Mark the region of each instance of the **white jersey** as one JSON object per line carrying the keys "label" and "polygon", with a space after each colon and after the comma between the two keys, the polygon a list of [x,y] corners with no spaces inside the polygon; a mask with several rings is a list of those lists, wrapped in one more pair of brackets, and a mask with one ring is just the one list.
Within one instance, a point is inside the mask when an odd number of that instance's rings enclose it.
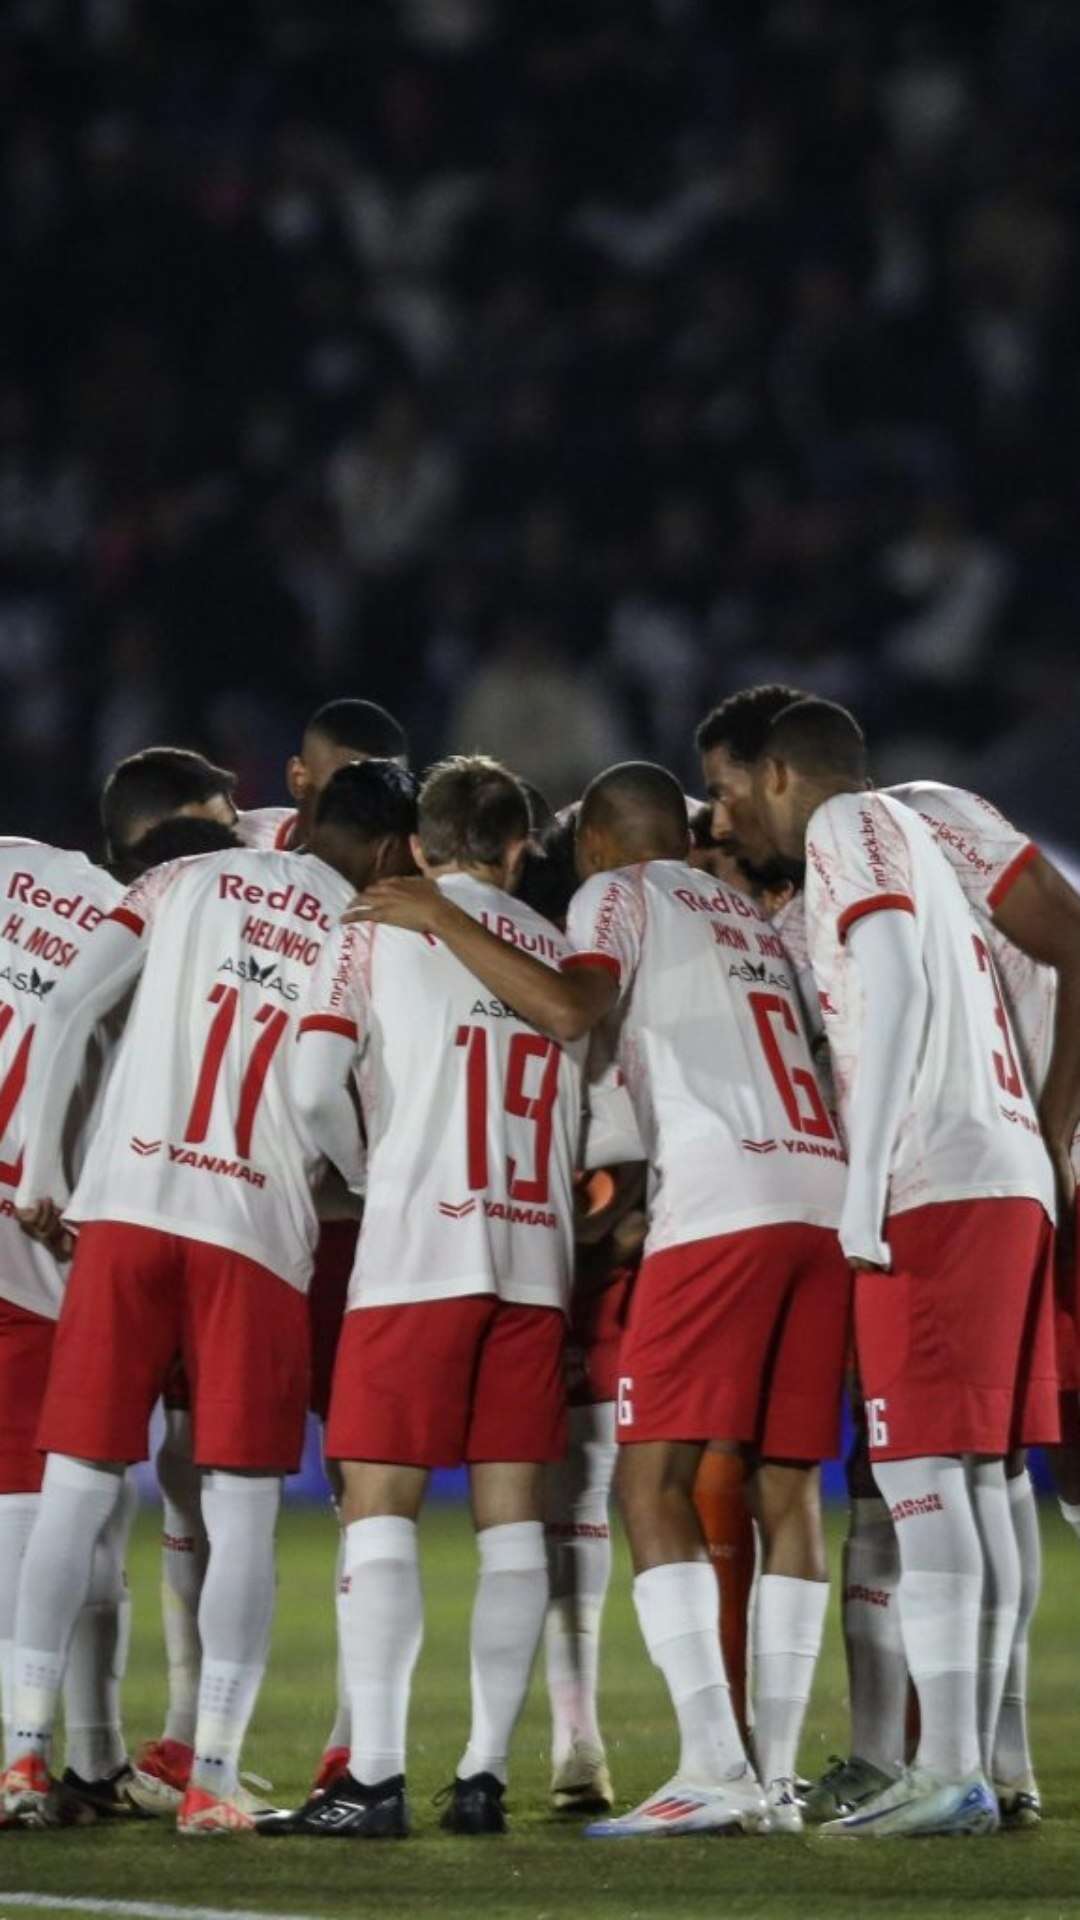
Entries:
{"label": "white jersey", "polygon": [[240,810],[235,825],[235,832],[245,847],[260,851],[293,851],[293,837],[298,815],[293,807],[269,807],[257,809]]}
{"label": "white jersey", "polygon": [[[299,1126],[289,1095],[288,1060],[308,986],[325,939],[352,896],[346,880],[314,857],[237,850],[168,863],[145,875],[113,910],[71,977],[89,1004],[141,976],[86,1163],[64,1217],[74,1221],[126,1221],[232,1250],[264,1266],[301,1290],[307,1286],[318,1227],[310,1188],[321,1158]],[[39,1093],[43,1140],[54,1136],[54,1090],[73,1043],[53,1035],[51,1065]],[[47,1147],[33,1144],[28,1160],[24,1200],[52,1189]],[[65,1004],[65,1018],[80,1016]]]}
{"label": "white jersey", "polygon": [[1039,1096],[1051,1058],[1057,981],[1054,969],[1036,962],[1018,948],[994,924],[993,915],[1015,881],[1038,852],[1034,844],[1007,821],[989,802],[968,791],[927,780],[887,789],[890,796],[916,811],[933,835],[939,849],[953,871],[993,956],[1029,1090]]}
{"label": "white jersey", "polygon": [[[27,1140],[28,1103],[24,1098],[38,1024],[58,981],[77,960],[90,935],[123,894],[122,886],[82,855],[32,841],[0,837],[0,1297],[46,1317],[57,1317],[65,1273],[43,1246],[28,1239],[14,1219],[15,1197],[22,1173]],[[88,1112],[93,1088],[84,1081],[79,1100],[69,1114],[64,1154],[71,1172],[82,1142],[78,1121]]]}
{"label": "white jersey", "polygon": [[1036,1198],[1053,1214],[1053,1181],[1034,1110],[1020,1070],[1016,1043],[989,946],[929,829],[908,806],[879,792],[836,795],[813,813],[807,832],[806,908],[808,945],[828,1030],[841,1113],[848,1110],[860,1052],[862,995],[858,973],[845,940],[858,918],[882,909],[913,914],[930,996],[930,1009],[911,1100],[900,1127],[891,1170],[888,1209],[890,1215],[929,1203],[969,1198],[1020,1196]]}
{"label": "white jersey", "polygon": [[[580,1141],[584,1042],[563,1048],[528,1025],[492,994],[439,941],[385,926],[358,925],[334,931],[315,975],[300,1032],[331,1031],[352,1042],[368,1144],[367,1191],[348,1306],[362,1308],[480,1294],[528,1305],[566,1309],[573,1261],[573,1174]],[[570,949],[553,925],[507,894],[466,875],[452,874],[438,883],[456,904],[499,936],[556,969]]]}
{"label": "white jersey", "polygon": [[844,1155],[816,1076],[790,967],[776,931],[748,896],[717,884],[682,862],[654,861],[591,878],[574,897],[567,922],[577,964],[606,966],[619,981],[617,1060],[623,1070],[650,1166],[650,1220],[646,1252],[768,1224],[801,1221],[833,1228],[839,1219],[845,1179]]}

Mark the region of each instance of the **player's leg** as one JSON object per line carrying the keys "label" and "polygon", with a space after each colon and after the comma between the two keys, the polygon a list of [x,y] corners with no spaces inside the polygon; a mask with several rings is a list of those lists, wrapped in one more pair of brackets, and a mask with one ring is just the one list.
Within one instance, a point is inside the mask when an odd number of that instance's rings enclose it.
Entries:
{"label": "player's leg", "polygon": [[747,1500],[747,1470],[740,1447],[711,1441],[703,1455],[694,1490],[695,1504],[720,1593],[720,1626],[725,1669],[728,1674],[736,1716],[745,1738],[747,1731],[748,1618],[756,1565],[756,1542],[753,1522]]}
{"label": "player's leg", "polygon": [[37,1515],[43,1463],[34,1443],[46,1387],[56,1322],[0,1298],[0,1700],[3,1716],[5,1765],[12,1761],[12,1661],[18,1585],[24,1553]]}
{"label": "player's leg", "polygon": [[148,1419],[176,1343],[174,1265],[170,1238],[142,1228],[92,1222],[81,1232],[55,1340],[38,1439],[48,1454],[38,1515],[22,1564],[15,1624],[12,1755],[5,1782],[6,1808],[27,1823],[50,1824],[62,1815],[47,1767],[68,1651],[78,1613],[89,1591],[97,1543],[123,1494],[123,1463],[146,1457]]}
{"label": "player's leg", "polygon": [[344,1481],[340,1463],[325,1458],[325,1426],[322,1431],[324,1472],[331,1489],[331,1497],[337,1524],[337,1542],[334,1562],[332,1591],[336,1642],[335,1681],[335,1712],[312,1785],[313,1792],[329,1787],[348,1770],[351,1742],[351,1709],[344,1657],[342,1611],[345,1598],[345,1533],[343,1520]]}
{"label": "player's leg", "polygon": [[67,1768],[60,1783],[69,1797],[104,1818],[130,1816],[137,1806],[132,1765],[128,1761],[121,1723],[120,1692],[126,1669],[130,1636],[131,1604],[125,1569],[128,1541],[137,1501],[131,1476],[125,1476],[118,1501],[96,1544],[88,1592],[71,1637],[63,1689]]}
{"label": "player's leg", "polygon": [[616,1457],[614,1400],[571,1406],[569,1417],[569,1443],[565,1460],[548,1469],[546,1480],[546,1531],[550,1593],[545,1629],[546,1677],[552,1720],[552,1800],[557,1811],[604,1811],[612,1805],[612,1790],[598,1717],[598,1675],[601,1620],[611,1571],[609,1504]]}
{"label": "player's leg", "polygon": [[1019,1613],[1021,1590],[1021,1572],[1018,1547],[1013,1522],[1004,1460],[975,1458],[968,1465],[973,1510],[983,1554],[984,1572],[980,1634],[979,1695],[980,1745],[984,1772],[991,1777],[1000,1711]]}
{"label": "player's leg", "polygon": [[208,1543],[208,1562],[199,1605],[198,1626],[202,1655],[191,1778],[177,1814],[178,1832],[192,1834],[251,1829],[262,1808],[239,1784],[240,1754],[265,1673],[275,1598],[275,1536],[283,1475],[297,1469],[302,1452],[309,1384],[307,1311],[304,1296],[274,1273],[230,1251],[191,1240],[184,1242],[181,1350],[191,1387],[195,1463],[203,1470],[201,1502]]}
{"label": "player's leg", "polygon": [[336,1695],[334,1719],[324,1745],[313,1784],[313,1792],[325,1788],[341,1777],[348,1767],[351,1735],[351,1717],[341,1641],[340,1621],[345,1549],[341,1519],[343,1483],[338,1463],[326,1458],[325,1435],[331,1396],[334,1366],[346,1308],[348,1290],[356,1250],[358,1223],[354,1218],[322,1220],[308,1302],[311,1342],[311,1410],[319,1420],[323,1444],[323,1462],[338,1524],[338,1538],[333,1580],[334,1614],[337,1631]]}
{"label": "player's leg", "polygon": [[1037,1504],[1024,1453],[1012,1457],[1008,1464],[1008,1498],[1020,1567],[1020,1591],[1017,1618],[998,1721],[991,1773],[1004,1826],[1022,1827],[1037,1825],[1042,1814],[1030,1747],[1027,1714],[1029,1628],[1039,1600],[1042,1574],[1041,1537]]}
{"label": "player's leg", "polygon": [[201,1504],[202,1475],[194,1463],[190,1397],[182,1366],[177,1362],[171,1371],[164,1398],[164,1436],[155,1461],[162,1502],[161,1606],[167,1668],[167,1711],[162,1737],[146,1742],[135,1756],[134,1796],[146,1811],[160,1813],[176,1810],[190,1781],[202,1653],[198,1625],[198,1613],[209,1552]]}
{"label": "player's leg", "polygon": [[566,1446],[564,1358],[565,1322],[559,1310],[493,1302],[478,1346],[465,1448],[479,1557],[479,1570],[471,1626],[471,1726],[442,1824],[446,1830],[461,1834],[504,1833],[507,1824],[502,1802],[508,1774],[510,1742],[522,1708],[543,1629],[549,1591],[544,1525],[544,1471],[563,1457]]}
{"label": "player's leg", "polygon": [[754,1750],[758,1773],[770,1802],[773,1832],[801,1831],[802,1821],[795,1788],[797,1750],[822,1639],[829,1587],[820,1504],[820,1470],[816,1464],[763,1461],[753,1478],[752,1500],[762,1539],[762,1570],[756,1599],[754,1629]]}

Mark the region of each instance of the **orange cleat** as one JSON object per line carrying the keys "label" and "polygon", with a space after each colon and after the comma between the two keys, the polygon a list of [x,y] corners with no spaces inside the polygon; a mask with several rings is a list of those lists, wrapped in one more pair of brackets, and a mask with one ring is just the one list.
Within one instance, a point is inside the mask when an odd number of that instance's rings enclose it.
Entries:
{"label": "orange cleat", "polygon": [[6,1817],[5,1823],[39,1827],[60,1824],[51,1810],[54,1786],[44,1756],[38,1753],[28,1753],[19,1757],[7,1771],[3,1781],[3,1810]]}
{"label": "orange cleat", "polygon": [[231,1794],[220,1798],[200,1787],[188,1785],[177,1815],[177,1832],[182,1835],[254,1832],[258,1817],[275,1811],[269,1806],[258,1800],[241,1785]]}

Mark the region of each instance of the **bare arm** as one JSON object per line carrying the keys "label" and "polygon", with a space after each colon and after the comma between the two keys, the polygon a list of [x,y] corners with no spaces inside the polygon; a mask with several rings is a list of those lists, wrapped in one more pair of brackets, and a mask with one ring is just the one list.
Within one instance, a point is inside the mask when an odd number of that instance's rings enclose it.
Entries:
{"label": "bare arm", "polygon": [[495,936],[446,897],[432,881],[412,879],[386,879],[369,888],[344,917],[346,922],[373,922],[407,929],[439,939],[490,991],[516,1010],[521,1018],[562,1043],[572,1042],[587,1033],[610,1011],[618,996],[617,970],[583,965],[562,974]]}

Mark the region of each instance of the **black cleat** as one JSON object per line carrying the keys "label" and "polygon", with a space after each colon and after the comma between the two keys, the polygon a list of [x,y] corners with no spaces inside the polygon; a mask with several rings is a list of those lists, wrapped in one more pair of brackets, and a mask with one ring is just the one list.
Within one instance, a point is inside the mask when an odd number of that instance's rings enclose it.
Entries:
{"label": "black cleat", "polygon": [[444,1831],[466,1835],[505,1834],[508,1830],[508,1821],[503,1803],[505,1787],[492,1773],[482,1772],[465,1779],[457,1778],[438,1797],[450,1796],[449,1803],[441,1817],[440,1826]]}
{"label": "black cleat", "polygon": [[299,1808],[291,1812],[269,1814],[256,1818],[255,1833],[262,1837],[339,1837],[345,1839],[403,1839],[410,1834],[410,1819],[404,1775],[397,1775],[371,1786],[361,1784],[348,1771],[326,1788],[318,1790]]}
{"label": "black cleat", "polygon": [[133,1767],[126,1761],[111,1774],[93,1781],[85,1781],[69,1767],[52,1789],[50,1800],[54,1807],[54,1823],[61,1825],[86,1825],[97,1821],[140,1820],[151,1817],[136,1802],[129,1790],[134,1778]]}

